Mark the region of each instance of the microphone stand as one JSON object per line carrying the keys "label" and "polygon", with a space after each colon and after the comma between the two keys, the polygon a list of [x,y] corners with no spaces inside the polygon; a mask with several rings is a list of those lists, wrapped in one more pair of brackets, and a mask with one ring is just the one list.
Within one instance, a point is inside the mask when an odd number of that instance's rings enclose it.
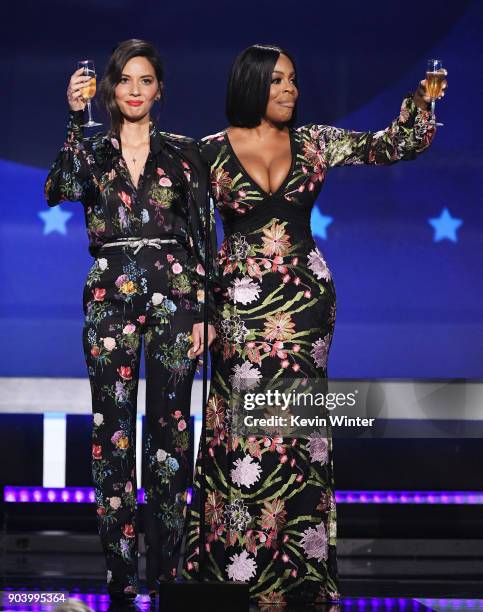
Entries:
{"label": "microphone stand", "polygon": [[204,271],[203,352],[202,407],[202,423],[200,443],[200,465],[201,471],[199,479],[199,534],[198,543],[199,553],[198,576],[197,580],[184,580],[168,581],[160,583],[160,609],[169,612],[188,612],[192,610],[201,609],[205,602],[220,602],[222,609],[229,608],[231,612],[249,612],[249,583],[226,580],[222,581],[216,580],[208,581],[203,579],[203,572],[206,562],[205,508],[206,468],[206,407],[208,387],[207,371],[208,367],[208,299],[210,287],[210,198],[208,193],[205,198],[205,228],[204,237],[205,246]]}

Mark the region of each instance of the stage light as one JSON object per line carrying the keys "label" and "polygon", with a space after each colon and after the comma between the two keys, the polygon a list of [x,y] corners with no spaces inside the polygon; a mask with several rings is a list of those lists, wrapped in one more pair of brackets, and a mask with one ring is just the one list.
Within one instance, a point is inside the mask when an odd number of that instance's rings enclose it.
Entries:
{"label": "stage light", "polygon": [[[406,491],[336,491],[336,504],[430,504],[483,505],[483,491]],[[5,503],[95,503],[95,492],[93,488],[87,487],[73,487],[55,488],[5,486],[3,497]],[[145,503],[145,491],[141,487],[137,493],[137,501],[141,504]],[[193,498],[193,492],[190,487],[187,491],[187,503],[191,505]]]}

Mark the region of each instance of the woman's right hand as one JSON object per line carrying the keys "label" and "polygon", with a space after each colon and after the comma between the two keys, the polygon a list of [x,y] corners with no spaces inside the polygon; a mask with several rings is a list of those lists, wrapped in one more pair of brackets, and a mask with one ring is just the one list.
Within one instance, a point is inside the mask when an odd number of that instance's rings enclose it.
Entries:
{"label": "woman's right hand", "polygon": [[70,110],[75,111],[84,110],[87,101],[82,96],[82,90],[89,81],[91,77],[84,75],[84,68],[79,68],[71,76],[67,90],[67,98]]}

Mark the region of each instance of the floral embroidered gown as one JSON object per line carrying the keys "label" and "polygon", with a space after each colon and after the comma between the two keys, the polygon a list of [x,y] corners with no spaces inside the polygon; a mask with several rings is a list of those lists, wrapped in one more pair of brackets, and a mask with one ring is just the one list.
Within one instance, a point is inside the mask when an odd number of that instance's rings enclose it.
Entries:
{"label": "floral embroidered gown", "polygon": [[[204,138],[200,144],[201,154],[210,169],[212,194],[223,221],[225,236],[217,257],[218,271],[227,288],[218,301],[216,326],[217,338],[212,348],[212,382],[206,410],[207,438],[205,513],[206,555],[203,568],[204,578],[214,580],[250,581],[251,600],[259,604],[310,603],[339,600],[336,559],[336,512],[330,429],[323,437],[319,430],[300,438],[271,435],[237,435],[233,432],[230,399],[234,393],[248,387],[256,391],[259,381],[271,384],[282,378],[326,379],[328,356],[335,324],[336,300],[331,273],[310,232],[310,213],[330,167],[363,164],[388,165],[400,160],[411,160],[430,145],[434,134],[429,112],[418,109],[409,95],[403,101],[399,116],[384,130],[377,132],[356,132],[323,125],[307,125],[290,131],[292,165],[281,187],[274,193],[265,193],[244,170],[229,142],[226,131]],[[196,578],[198,567],[199,502],[198,459],[184,567],[185,578]]]}

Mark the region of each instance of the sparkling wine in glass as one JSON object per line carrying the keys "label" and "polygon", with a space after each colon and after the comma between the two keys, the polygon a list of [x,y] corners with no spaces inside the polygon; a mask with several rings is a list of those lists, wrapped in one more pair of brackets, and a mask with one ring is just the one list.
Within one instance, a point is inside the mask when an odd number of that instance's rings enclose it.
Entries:
{"label": "sparkling wine in glass", "polygon": [[85,127],[93,127],[103,125],[93,120],[91,110],[91,99],[96,95],[96,79],[95,66],[93,60],[82,60],[78,62],[78,68],[83,68],[83,74],[90,77],[90,79],[82,89],[82,97],[86,100],[88,112],[88,122],[82,125]]}
{"label": "sparkling wine in glass", "polygon": [[443,84],[446,77],[445,73],[442,70],[443,66],[441,60],[433,59],[429,59],[427,64],[426,79],[426,84],[427,92],[431,99],[431,103],[432,123],[437,126],[443,126],[443,123],[436,122],[435,117],[435,101],[441,94],[443,90]]}

